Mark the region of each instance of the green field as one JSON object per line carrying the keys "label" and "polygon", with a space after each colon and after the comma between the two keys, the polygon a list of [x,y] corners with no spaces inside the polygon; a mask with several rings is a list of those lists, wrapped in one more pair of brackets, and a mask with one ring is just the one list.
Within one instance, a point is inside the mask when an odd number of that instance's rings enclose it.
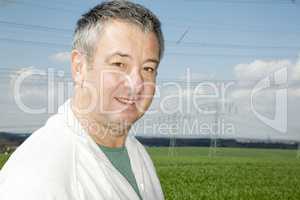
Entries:
{"label": "green field", "polygon": [[[166,198],[167,199],[175,199],[179,200],[188,199],[194,199],[217,200],[224,199],[233,200],[237,199],[254,200],[275,200],[300,199],[300,159],[296,159],[296,150],[277,150],[255,149],[223,148],[218,148],[215,157],[208,157],[209,148],[177,148],[169,153],[167,148],[148,148],[151,154],[156,166]],[[171,152],[174,156],[168,156]]]}
{"label": "green field", "polygon": [[[300,200],[300,159],[295,158],[297,154],[296,150],[277,150],[255,149],[225,148],[218,148],[216,154],[212,157],[209,156],[209,148],[174,148],[170,150],[169,148],[148,148],[157,170],[166,198],[172,200],[196,199],[215,200],[225,199],[232,200],[242,199],[249,200],[285,200],[289,199]],[[8,157],[0,156],[0,164]]]}

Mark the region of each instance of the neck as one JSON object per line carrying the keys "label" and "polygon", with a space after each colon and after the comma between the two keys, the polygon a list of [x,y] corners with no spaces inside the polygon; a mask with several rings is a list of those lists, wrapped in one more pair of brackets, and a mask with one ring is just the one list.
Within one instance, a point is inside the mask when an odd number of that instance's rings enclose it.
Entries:
{"label": "neck", "polygon": [[89,134],[96,144],[104,146],[113,148],[125,146],[125,142],[129,131],[129,128],[124,128],[116,127],[119,125],[112,126],[100,120],[96,120],[91,113],[84,114],[77,112],[80,108],[80,102],[77,102],[75,98],[71,98],[71,108],[75,116],[85,131]]}

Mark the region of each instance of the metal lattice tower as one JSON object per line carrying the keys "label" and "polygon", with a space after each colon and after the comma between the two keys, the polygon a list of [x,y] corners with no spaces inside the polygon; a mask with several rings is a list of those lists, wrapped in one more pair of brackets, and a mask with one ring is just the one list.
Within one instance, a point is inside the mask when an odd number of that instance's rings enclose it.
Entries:
{"label": "metal lattice tower", "polygon": [[[215,157],[217,154],[218,141],[220,134],[221,131],[219,126],[221,122],[222,118],[224,118],[225,115],[236,114],[238,113],[236,105],[232,102],[223,102],[219,99],[217,99],[214,103],[215,112],[214,117],[215,128],[214,133],[210,133],[210,142],[209,153],[209,157]],[[218,89],[220,92],[220,86],[218,83]],[[223,103],[223,106],[221,106],[221,103]]]}
{"label": "metal lattice tower", "polygon": [[214,133],[211,133],[210,136],[210,142],[209,153],[209,157],[215,157],[217,153],[217,143],[219,131],[220,131],[218,125],[220,119],[220,115],[219,102],[217,102],[219,101],[215,102],[215,107],[216,111],[214,117],[214,123],[216,124],[215,128]]}
{"label": "metal lattice tower", "polygon": [[179,114],[175,113],[176,114],[168,115],[167,118],[167,122],[170,126],[171,124],[170,130],[171,132],[169,146],[168,151],[168,155],[171,156],[175,156],[177,155],[176,150],[176,135],[178,135],[179,123],[180,120],[179,119],[181,116]]}
{"label": "metal lattice tower", "polygon": [[299,159],[300,159],[300,142],[298,142],[298,145],[296,158]]}

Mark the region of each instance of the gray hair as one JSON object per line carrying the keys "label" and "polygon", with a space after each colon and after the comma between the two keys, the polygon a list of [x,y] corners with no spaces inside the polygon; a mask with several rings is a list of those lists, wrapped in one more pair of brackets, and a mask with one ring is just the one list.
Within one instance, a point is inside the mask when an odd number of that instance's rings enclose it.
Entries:
{"label": "gray hair", "polygon": [[112,1],[106,1],[96,6],[86,13],[81,16],[77,23],[74,35],[73,44],[72,48],[83,52],[87,56],[87,60],[90,64],[94,55],[93,55],[96,49],[95,43],[99,36],[101,29],[107,21],[114,19],[119,19],[136,25],[140,27],[143,31],[148,32],[153,32],[156,36],[158,40],[159,46],[159,55],[161,60],[164,50],[164,41],[163,34],[161,28],[161,24],[159,20],[151,11],[144,7],[138,4],[123,0],[114,0]]}

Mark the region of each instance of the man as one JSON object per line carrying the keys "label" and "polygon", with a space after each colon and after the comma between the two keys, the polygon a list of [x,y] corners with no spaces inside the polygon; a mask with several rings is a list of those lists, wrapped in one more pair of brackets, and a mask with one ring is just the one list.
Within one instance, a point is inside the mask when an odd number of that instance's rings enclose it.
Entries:
{"label": "man", "polygon": [[155,83],[158,65],[163,54],[164,42],[159,21],[155,15],[142,6],[126,1],[108,1],[95,7],[79,19],[75,32],[71,56],[72,76],[75,84],[74,96],[58,109],[58,113],[50,118],[44,126],[32,134],[14,153],[0,172],[0,200],[81,200],[122,199],[135,200],[139,199],[150,200],[157,200],[164,199],[160,183],[151,160],[143,146],[133,137],[127,136],[132,124],[142,116],[150,105],[155,91]]}

